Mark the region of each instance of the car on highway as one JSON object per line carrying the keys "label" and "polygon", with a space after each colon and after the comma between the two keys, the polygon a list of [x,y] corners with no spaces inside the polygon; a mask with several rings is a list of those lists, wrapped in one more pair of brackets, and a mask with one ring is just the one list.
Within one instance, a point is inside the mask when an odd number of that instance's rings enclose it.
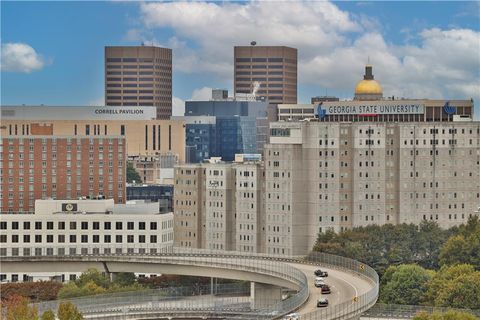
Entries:
{"label": "car on highway", "polygon": [[328,299],[324,298],[321,298],[317,300],[317,307],[327,307],[328,305]]}
{"label": "car on highway", "polygon": [[330,294],[331,292],[331,291],[330,287],[326,284],[322,286],[321,289],[321,293],[324,294]]}
{"label": "car on highway", "polygon": [[282,319],[285,320],[298,320],[299,318],[299,314],[297,313],[292,313],[287,315]]}
{"label": "car on highway", "polygon": [[323,287],[325,284],[324,279],[320,277],[317,277],[314,282],[315,287]]}
{"label": "car on highway", "polygon": [[328,277],[328,272],[326,271],[320,270],[322,269],[318,269],[314,271],[314,274],[319,277]]}

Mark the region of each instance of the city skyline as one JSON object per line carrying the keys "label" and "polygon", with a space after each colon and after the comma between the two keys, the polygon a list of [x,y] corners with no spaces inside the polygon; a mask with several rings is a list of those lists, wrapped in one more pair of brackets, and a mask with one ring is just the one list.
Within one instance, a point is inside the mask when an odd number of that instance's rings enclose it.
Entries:
{"label": "city skyline", "polygon": [[[341,2],[285,3],[273,11],[270,3],[182,3],[66,3],[45,4],[47,3],[2,3],[2,104],[88,104],[103,105],[103,54],[105,45],[125,45],[154,44],[173,49],[173,89],[174,111],[187,99],[208,99],[212,87],[233,89],[233,46],[248,45],[251,40],[256,40],[259,45],[285,45],[297,48],[299,53],[298,103],[307,103],[313,95],[337,95],[342,99],[353,97],[354,86],[368,59],[375,67],[375,77],[383,84],[385,96],[403,96],[411,98],[479,99],[479,53],[478,2],[450,3],[413,3]],[[211,25],[221,26],[232,23],[230,27],[211,32]],[[298,13],[298,18],[292,18],[289,13],[293,10]],[[27,98],[22,92],[26,89],[30,92]]]}

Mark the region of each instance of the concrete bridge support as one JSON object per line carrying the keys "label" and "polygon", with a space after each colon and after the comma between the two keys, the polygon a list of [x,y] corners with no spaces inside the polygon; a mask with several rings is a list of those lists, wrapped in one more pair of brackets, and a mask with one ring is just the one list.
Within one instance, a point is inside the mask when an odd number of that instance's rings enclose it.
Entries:
{"label": "concrete bridge support", "polygon": [[252,309],[260,309],[268,307],[282,301],[282,288],[277,286],[255,282],[251,282],[250,297],[250,303]]}

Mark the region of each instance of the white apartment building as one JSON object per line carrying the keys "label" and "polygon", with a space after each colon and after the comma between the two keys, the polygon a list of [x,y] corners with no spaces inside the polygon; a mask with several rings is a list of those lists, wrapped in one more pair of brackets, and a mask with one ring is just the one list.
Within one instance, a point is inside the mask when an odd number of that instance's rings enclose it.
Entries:
{"label": "white apartment building", "polygon": [[426,122],[408,123],[329,123],[313,122],[283,122],[271,123],[271,142],[265,148],[266,230],[266,252],[291,255],[306,253],[314,246],[318,233],[331,229],[337,231],[372,224],[419,223],[423,220],[431,220],[446,228],[466,222],[480,205],[480,122],[470,122],[430,123]]}
{"label": "white apartment building", "polygon": [[257,159],[253,160],[248,157],[236,157],[236,162],[223,162],[218,158],[212,158],[210,162],[198,164],[183,164],[175,167],[175,193],[174,197],[175,207],[175,246],[186,247],[205,248],[215,250],[234,250],[248,252],[262,252],[264,243],[263,237],[265,228],[262,213],[264,212],[263,163]]}
{"label": "white apartment building", "polygon": [[[173,247],[173,213],[158,214],[158,204],[144,202],[115,205],[113,199],[87,199],[83,200],[36,200],[35,214],[2,214],[0,224],[0,256],[59,255],[92,254],[144,253],[156,254]],[[74,279],[78,274],[66,271],[61,274],[53,274],[47,271],[36,275],[0,274],[0,280],[5,281],[47,280],[53,277],[59,278],[65,281]]]}

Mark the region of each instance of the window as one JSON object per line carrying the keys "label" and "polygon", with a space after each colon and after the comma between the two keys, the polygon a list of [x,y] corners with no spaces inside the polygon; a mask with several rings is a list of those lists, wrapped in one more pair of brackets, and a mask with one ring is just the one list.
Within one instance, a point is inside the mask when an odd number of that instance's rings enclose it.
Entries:
{"label": "window", "polygon": [[104,222],[104,229],[107,230],[111,230],[111,222]]}
{"label": "window", "polygon": [[70,243],[76,243],[76,235],[70,235],[69,237]]}
{"label": "window", "polygon": [[24,235],[23,238],[23,242],[26,243],[30,243],[30,235]]}
{"label": "window", "polygon": [[84,230],[88,230],[88,222],[84,221],[82,222],[81,223],[81,229]]}
{"label": "window", "polygon": [[99,235],[93,235],[93,243],[99,243]]}
{"label": "window", "polygon": [[12,224],[12,228],[13,230],[17,230],[19,229],[19,225],[18,221],[13,221]]}
{"label": "window", "polygon": [[47,243],[53,243],[53,235],[49,234],[51,235],[47,235]]}
{"label": "window", "polygon": [[19,238],[18,234],[13,234],[12,237],[12,241],[13,243],[17,243],[19,242]]}
{"label": "window", "polygon": [[132,235],[127,235],[127,242],[129,243],[133,243],[134,241],[134,236]]}
{"label": "window", "polygon": [[139,235],[139,243],[145,243],[145,235]]}
{"label": "window", "polygon": [[155,235],[151,235],[150,238],[150,243],[157,243],[157,236]]}
{"label": "window", "polygon": [[157,222],[150,222],[150,230],[157,230]]}
{"label": "window", "polygon": [[111,241],[111,235],[104,235],[104,243],[110,243]]}
{"label": "window", "polygon": [[122,235],[116,235],[116,243],[122,243]]}
{"label": "window", "polygon": [[7,228],[7,222],[5,221],[1,221],[0,224],[0,229],[2,230],[6,230]]}
{"label": "window", "polygon": [[116,230],[122,230],[122,222],[116,222]]}
{"label": "window", "polygon": [[35,229],[37,230],[41,230],[42,228],[42,222],[38,221],[36,221],[35,224]]}
{"label": "window", "polygon": [[42,236],[40,235],[35,235],[35,242],[37,243],[41,243],[42,241]]}
{"label": "window", "polygon": [[65,235],[58,235],[57,239],[59,243],[65,243]]}
{"label": "window", "polygon": [[76,230],[76,222],[75,221],[71,221],[70,224],[70,230]]}
{"label": "window", "polygon": [[65,228],[65,223],[64,221],[60,221],[59,223],[58,221],[58,229],[60,230],[64,230]]}
{"label": "window", "polygon": [[146,226],[145,222],[139,222],[139,230],[145,230]]}
{"label": "window", "polygon": [[53,221],[48,221],[47,224],[47,229],[49,230],[53,230]]}
{"label": "window", "polygon": [[29,221],[25,221],[24,223],[23,221],[23,229],[26,230],[30,230],[30,223]]}
{"label": "window", "polygon": [[88,235],[81,235],[81,242],[84,243],[88,243]]}
{"label": "window", "polygon": [[98,222],[93,222],[93,229],[95,230],[99,230],[99,227],[100,223]]}
{"label": "window", "polygon": [[133,230],[134,228],[134,222],[127,222],[127,229],[129,230]]}

